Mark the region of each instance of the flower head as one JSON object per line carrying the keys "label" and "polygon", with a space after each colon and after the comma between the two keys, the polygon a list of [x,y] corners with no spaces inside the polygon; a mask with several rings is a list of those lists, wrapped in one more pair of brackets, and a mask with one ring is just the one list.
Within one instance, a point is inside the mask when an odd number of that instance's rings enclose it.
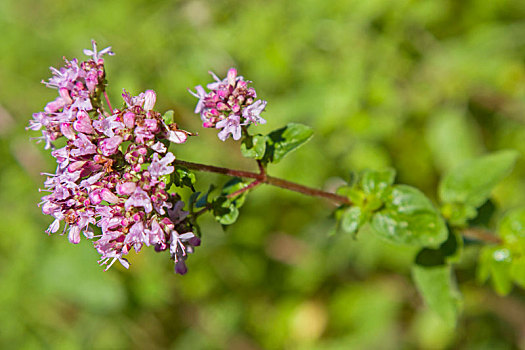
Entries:
{"label": "flower head", "polygon": [[[124,91],[124,108],[110,113],[104,111],[101,105],[101,93],[105,90],[104,54],[112,55],[111,47],[98,51],[94,41],[93,48],[83,52],[92,58],[80,63],[76,60],[66,61],[65,67],[59,69],[51,68],[53,76],[45,85],[58,91],[58,97],[47,104],[43,112],[35,113],[28,128],[36,131],[41,130],[47,148],[53,148],[53,142],[64,137],[65,146],[52,152],[58,164],[56,172],[49,175],[44,184],[47,195],[43,197],[40,205],[44,214],[52,216],[54,220],[46,231],[48,234],[59,232],[61,224],[71,243],[80,243],[82,234],[88,239],[96,239],[94,246],[101,255],[100,264],[106,264],[108,269],[117,260],[126,268],[130,265],[124,257],[133,249],[139,251],[144,246],[154,246],[157,251],[166,250],[176,236],[177,247],[171,255],[179,267],[197,241],[188,239],[194,236],[192,224],[181,209],[184,205],[179,196],[168,192],[162,177],[174,173],[174,154],[167,151],[166,142],[176,138],[176,144],[185,142],[189,133],[179,129],[174,123],[167,126],[159,113],[153,110],[157,95],[151,89],[134,97]],[[95,235],[93,230],[99,230],[100,234]]]}
{"label": "flower head", "polygon": [[242,131],[242,127],[260,123],[263,124],[266,122],[260,115],[265,109],[267,102],[262,100],[256,100],[257,94],[253,88],[248,87],[249,81],[245,81],[243,77],[237,75],[237,70],[232,68],[227,72],[227,77],[221,80],[214,73],[210,72],[215,81],[207,85],[207,89],[211,90],[207,93],[202,86],[196,86],[196,92],[189,92],[199,99],[195,109],[195,113],[200,115],[203,123],[203,127],[209,128],[214,127],[221,130],[217,136],[224,141],[231,135],[236,140],[240,139]]}

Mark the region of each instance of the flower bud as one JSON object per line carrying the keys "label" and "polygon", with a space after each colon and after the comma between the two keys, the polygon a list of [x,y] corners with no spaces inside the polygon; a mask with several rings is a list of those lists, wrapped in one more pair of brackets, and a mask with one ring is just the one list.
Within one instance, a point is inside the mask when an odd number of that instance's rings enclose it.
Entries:
{"label": "flower bud", "polygon": [[230,68],[227,74],[228,85],[235,86],[236,81],[237,71],[235,68]]}

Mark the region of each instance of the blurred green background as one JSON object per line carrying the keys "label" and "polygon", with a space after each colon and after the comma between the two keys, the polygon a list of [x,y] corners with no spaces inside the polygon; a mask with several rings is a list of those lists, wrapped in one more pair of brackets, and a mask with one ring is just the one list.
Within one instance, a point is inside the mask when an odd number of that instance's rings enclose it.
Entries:
{"label": "blurred green background", "polygon": [[[362,230],[356,240],[348,235],[328,236],[333,227],[330,203],[274,188],[261,188],[251,194],[237,223],[224,232],[208,215],[203,218],[203,244],[188,261],[189,273],[183,277],[173,274],[173,265],[166,255],[146,249],[132,258],[129,272],[116,265],[105,274],[96,263],[98,255],[87,241],[73,247],[64,236],[47,236],[44,231],[52,220],[41,214],[37,206],[44,177],[38,173],[55,170],[52,157],[24,129],[32,115],[57,95],[38,82],[51,76],[48,67],[62,65],[61,56],[85,58],[81,53],[95,38],[101,48],[111,45],[117,55],[106,58],[110,98],[118,106],[122,87],[135,94],[148,88],[157,90],[157,110],[174,109],[178,124],[201,135],[172,149],[179,159],[252,170],[255,165],[243,159],[235,142],[219,142],[215,130],[203,130],[193,110],[196,101],[185,89],[210,81],[209,69],[223,77],[231,65],[253,82],[260,96],[268,101],[264,133],[292,121],[309,124],[316,132],[312,141],[269,170],[270,174],[319,188],[332,189],[352,170],[392,166],[398,170],[397,182],[418,186],[433,199],[441,174],[462,160],[497,149],[514,148],[525,154],[525,2],[497,0],[355,1],[346,0],[258,1],[144,1],[1,0],[0,7],[0,345],[2,349],[436,349],[525,349],[525,292],[517,290],[504,299],[474,281],[478,247],[468,247],[455,273],[465,300],[457,329],[451,328],[425,307],[411,281],[410,266],[415,253],[412,249],[385,244]],[[499,215],[525,202],[525,163],[522,157],[513,173],[494,192]],[[206,190],[207,182],[227,179],[202,173],[200,190]]]}

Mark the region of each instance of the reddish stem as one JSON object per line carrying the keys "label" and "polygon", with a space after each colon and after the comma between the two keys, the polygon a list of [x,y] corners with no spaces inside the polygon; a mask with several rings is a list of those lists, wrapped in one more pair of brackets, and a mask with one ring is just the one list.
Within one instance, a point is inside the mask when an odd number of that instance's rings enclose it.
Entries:
{"label": "reddish stem", "polygon": [[103,93],[109,109],[110,113],[113,114],[113,110],[108,96],[106,90],[105,92],[105,89]]}
{"label": "reddish stem", "polygon": [[[234,197],[242,193],[263,183],[301,193],[306,195],[328,199],[337,204],[352,205],[352,202],[346,197],[333,193],[309,187],[282,179],[269,176],[266,173],[262,162],[258,161],[260,173],[245,171],[213,166],[179,160],[173,162],[189,169],[215,173],[244,178],[251,178],[256,180],[244,188],[229,195],[228,198]],[[485,230],[474,228],[468,228],[461,231],[462,235],[469,238],[493,244],[501,244],[502,242],[500,238]],[[200,215],[210,208],[207,207],[195,214]]]}
{"label": "reddish stem", "polygon": [[261,184],[261,181],[257,180],[254,181],[245,187],[226,196],[230,199],[233,198]]}
{"label": "reddish stem", "polygon": [[476,228],[466,228],[461,231],[462,235],[468,238],[489,243],[497,244],[501,244],[502,242],[501,238],[497,236],[496,236],[490,232],[482,229]]}
{"label": "reddish stem", "polygon": [[267,176],[265,172],[259,173],[245,171],[213,166],[179,160],[175,160],[174,163],[185,167],[189,169],[222,174],[232,176],[244,178],[250,178],[258,180],[258,184],[262,183],[286,189],[308,195],[328,199],[338,204],[343,204],[352,205],[351,201],[346,197],[332,193],[309,187],[295,183],[282,179]]}

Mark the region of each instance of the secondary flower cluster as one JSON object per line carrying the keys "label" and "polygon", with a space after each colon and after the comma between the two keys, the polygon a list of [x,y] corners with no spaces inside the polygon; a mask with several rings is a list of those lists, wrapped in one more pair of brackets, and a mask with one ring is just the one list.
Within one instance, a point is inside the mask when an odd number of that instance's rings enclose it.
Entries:
{"label": "secondary flower cluster", "polygon": [[[63,232],[67,232],[71,243],[79,243],[82,232],[88,239],[97,239],[93,244],[101,256],[99,263],[108,265],[106,270],[117,260],[126,268],[130,265],[124,257],[133,248],[138,252],[144,245],[153,247],[158,251],[169,250],[177,273],[186,273],[185,259],[201,241],[195,234],[187,212],[183,211],[184,204],[178,195],[168,193],[166,187],[174,167],[171,163],[176,159],[166,146],[169,142],[184,143],[188,135],[173,124],[167,125],[159,113],[153,110],[156,99],[155,91],[149,90],[134,97],[124,92],[124,108],[106,113],[101,108],[101,97],[104,92],[104,62],[101,55],[113,53],[107,48],[99,52],[93,42],[93,49],[84,51],[92,59],[79,63],[76,59],[66,62],[66,66],[58,70],[52,67],[53,76],[45,85],[58,90],[59,96],[45,107],[44,112],[34,113],[29,129],[42,130],[42,137],[58,164],[56,172],[48,175],[44,188],[49,194],[43,197],[41,204],[43,213],[56,218],[45,232],[56,233],[64,221]],[[55,149],[52,142],[65,137],[65,147]],[[101,235],[94,235],[93,225],[99,227]]]}
{"label": "secondary flower cluster", "polygon": [[245,81],[242,76],[237,76],[237,70],[232,68],[228,71],[226,79],[220,80],[212,71],[210,73],[216,81],[207,85],[207,88],[212,91],[207,93],[202,86],[196,86],[196,92],[189,91],[199,100],[195,109],[195,113],[200,114],[203,123],[203,127],[222,129],[217,135],[224,142],[231,133],[234,140],[240,140],[242,132],[242,126],[246,126],[259,123],[263,124],[267,122],[260,115],[265,109],[267,102],[263,100],[256,100],[257,97],[255,89],[248,87],[249,81]]}

